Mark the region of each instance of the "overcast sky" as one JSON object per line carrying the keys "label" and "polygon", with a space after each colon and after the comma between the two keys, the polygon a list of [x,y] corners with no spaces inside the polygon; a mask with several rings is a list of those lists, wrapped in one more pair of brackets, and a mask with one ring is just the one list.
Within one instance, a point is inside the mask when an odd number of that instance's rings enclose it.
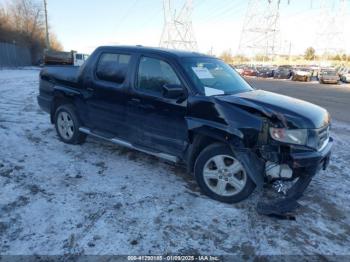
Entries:
{"label": "overcast sky", "polygon": [[[52,29],[56,34],[66,50],[75,50],[82,52],[91,53],[98,45],[121,44],[158,46],[163,26],[163,19],[162,0],[47,0],[48,4],[49,20]],[[219,54],[224,50],[232,49],[233,54],[237,51],[244,18],[248,8],[248,0],[193,0],[194,4],[193,21],[194,32],[201,52],[208,52],[212,47],[215,54]],[[319,9],[321,0],[291,0],[288,6],[288,0],[281,0],[281,23],[282,47],[287,50],[290,42],[294,54],[303,53],[307,47],[315,45],[315,34],[319,30],[320,16]],[[350,53],[350,27],[345,25],[344,38],[344,48]],[[330,9],[336,8],[340,0],[325,0]],[[350,25],[350,2],[348,6],[346,24]],[[179,3],[184,0],[174,0]]]}

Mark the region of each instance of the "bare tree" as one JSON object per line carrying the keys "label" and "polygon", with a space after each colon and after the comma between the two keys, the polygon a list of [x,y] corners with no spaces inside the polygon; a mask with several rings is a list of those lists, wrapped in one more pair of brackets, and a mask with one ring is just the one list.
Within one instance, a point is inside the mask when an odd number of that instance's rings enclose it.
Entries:
{"label": "bare tree", "polygon": [[42,31],[46,28],[44,28],[42,7],[36,4],[31,0],[14,0],[9,7],[9,11],[11,14],[12,23],[15,31],[20,33],[21,37],[20,41],[27,46],[30,50],[32,57],[32,62],[37,62],[35,61],[40,58],[38,57],[40,50],[44,48],[42,36]]}
{"label": "bare tree", "polygon": [[223,51],[221,55],[218,57],[223,60],[227,63],[232,63],[233,59],[233,58],[232,54],[230,50],[227,50]]}
{"label": "bare tree", "polygon": [[57,38],[56,34],[52,33],[50,35],[50,43],[51,49],[58,51],[62,51],[63,50],[63,46],[62,45]]}
{"label": "bare tree", "polygon": [[[32,58],[32,62],[35,63],[40,60],[43,54],[43,50],[45,49],[45,24],[43,6],[38,4],[38,2],[33,0],[11,0],[13,1],[4,7],[6,8],[0,8],[0,41],[15,43],[19,45],[23,45],[29,48]],[[59,50],[63,48],[53,33],[52,42],[52,48]]]}
{"label": "bare tree", "polygon": [[307,60],[312,60],[316,58],[316,54],[315,56],[316,52],[315,49],[312,47],[308,47],[305,52],[304,57]]}
{"label": "bare tree", "polygon": [[10,37],[9,35],[11,30],[10,29],[9,17],[4,7],[0,6],[0,41],[5,41]]}

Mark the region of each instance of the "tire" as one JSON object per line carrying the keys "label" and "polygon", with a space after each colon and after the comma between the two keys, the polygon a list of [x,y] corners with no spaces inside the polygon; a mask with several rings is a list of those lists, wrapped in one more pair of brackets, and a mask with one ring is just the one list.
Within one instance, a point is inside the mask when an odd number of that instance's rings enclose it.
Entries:
{"label": "tire", "polygon": [[65,104],[58,107],[55,113],[55,125],[56,131],[61,141],[68,144],[81,144],[85,142],[86,138],[86,134],[80,133],[79,129],[82,125],[76,113],[74,106],[69,104]]}
{"label": "tire", "polygon": [[[231,149],[225,145],[218,142],[207,147],[200,153],[195,162],[194,171],[195,177],[202,192],[213,199],[226,203],[236,203],[248,198],[255,189],[255,185],[245,170],[246,170],[243,165],[234,155]],[[224,168],[218,170],[217,164]],[[225,172],[221,170],[226,169]]]}

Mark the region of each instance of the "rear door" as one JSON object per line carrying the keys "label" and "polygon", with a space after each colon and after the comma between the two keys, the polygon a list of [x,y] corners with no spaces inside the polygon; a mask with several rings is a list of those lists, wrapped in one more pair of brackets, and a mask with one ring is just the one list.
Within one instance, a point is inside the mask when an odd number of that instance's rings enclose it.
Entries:
{"label": "rear door", "polygon": [[129,77],[127,77],[130,73],[133,57],[131,54],[118,52],[106,52],[101,54],[95,67],[92,82],[89,88],[91,95],[87,101],[90,126],[89,127],[95,132],[107,136],[115,136],[121,138],[127,138],[128,134],[128,127],[126,123],[126,107],[127,91],[130,85]]}
{"label": "rear door", "polygon": [[162,86],[165,84],[173,84],[185,86],[174,67],[170,62],[156,56],[148,56],[139,56],[139,62],[133,83],[133,88],[128,98],[128,121],[131,132],[134,136],[134,141],[139,145],[155,151],[180,156],[184,150],[187,143],[187,127],[185,118],[187,107],[187,100],[180,102],[176,99],[167,99],[162,96]]}

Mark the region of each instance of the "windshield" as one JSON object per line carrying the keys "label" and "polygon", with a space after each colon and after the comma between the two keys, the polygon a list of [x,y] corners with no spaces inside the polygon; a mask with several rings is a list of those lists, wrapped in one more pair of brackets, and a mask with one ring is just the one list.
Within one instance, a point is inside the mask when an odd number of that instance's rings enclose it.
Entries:
{"label": "windshield", "polygon": [[228,65],[222,61],[218,59],[212,58],[199,58],[185,58],[181,60],[183,66],[187,73],[190,77],[196,88],[199,92],[207,96],[220,95],[227,95],[254,90],[237,72]]}
{"label": "windshield", "polygon": [[332,70],[328,70],[330,71],[322,71],[322,74],[325,75],[335,76],[336,74],[336,72]]}
{"label": "windshield", "polygon": [[283,71],[288,71],[292,68],[283,67],[279,67],[278,70]]}
{"label": "windshield", "polygon": [[269,71],[270,69],[266,67],[258,67],[257,70],[260,71]]}

